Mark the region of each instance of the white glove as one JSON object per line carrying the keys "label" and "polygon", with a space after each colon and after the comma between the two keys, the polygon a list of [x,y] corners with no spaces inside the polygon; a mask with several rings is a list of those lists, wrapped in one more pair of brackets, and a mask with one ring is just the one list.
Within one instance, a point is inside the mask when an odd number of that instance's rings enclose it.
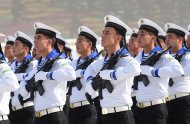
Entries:
{"label": "white glove", "polygon": [[75,71],[76,77],[76,78],[81,77],[83,77],[84,70],[80,69],[79,69]]}
{"label": "white glove", "polygon": [[116,80],[116,77],[114,73],[116,72],[113,70],[104,70],[99,72],[101,73],[99,74],[102,79],[107,80]]}
{"label": "white glove", "polygon": [[150,66],[146,65],[142,65],[140,66],[141,70],[141,74],[147,75],[148,76],[152,76],[152,72],[154,68]]}
{"label": "white glove", "polygon": [[35,74],[35,72],[33,71],[29,72],[31,73],[26,74],[25,79],[26,80],[30,80]]}
{"label": "white glove", "polygon": [[15,74],[18,80],[19,81],[20,81],[24,80],[27,74],[28,73],[17,73],[19,74]]}
{"label": "white glove", "polygon": [[35,82],[39,81],[40,80],[46,80],[47,78],[47,76],[46,76],[48,72],[45,72],[41,71],[35,74]]}

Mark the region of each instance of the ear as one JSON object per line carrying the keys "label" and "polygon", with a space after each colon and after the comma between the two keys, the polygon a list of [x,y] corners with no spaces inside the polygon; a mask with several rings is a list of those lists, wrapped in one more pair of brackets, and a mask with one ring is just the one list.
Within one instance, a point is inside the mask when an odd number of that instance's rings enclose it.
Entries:
{"label": "ear", "polygon": [[92,48],[92,42],[88,42],[90,48]]}
{"label": "ear", "polygon": [[121,35],[117,35],[117,41],[121,42],[120,41],[122,40],[122,36]]}
{"label": "ear", "polygon": [[154,35],[151,35],[153,41],[156,41],[157,39],[158,38]]}
{"label": "ear", "polygon": [[47,45],[50,46],[52,45],[53,41],[50,39],[48,39]]}

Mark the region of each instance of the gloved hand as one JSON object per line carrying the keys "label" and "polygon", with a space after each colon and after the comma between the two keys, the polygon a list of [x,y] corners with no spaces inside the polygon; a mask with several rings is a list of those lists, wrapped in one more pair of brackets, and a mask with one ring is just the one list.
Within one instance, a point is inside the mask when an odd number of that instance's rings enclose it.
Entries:
{"label": "gloved hand", "polygon": [[141,70],[141,74],[147,75],[148,76],[152,76],[152,71],[154,68],[150,66],[146,65],[142,65],[140,66]]}
{"label": "gloved hand", "polygon": [[35,82],[36,82],[40,80],[46,80],[47,78],[47,74],[48,72],[41,71],[35,74]]}
{"label": "gloved hand", "polygon": [[107,80],[116,80],[116,78],[115,71],[113,70],[104,70],[99,72],[101,73],[99,74],[102,79]]}
{"label": "gloved hand", "polygon": [[31,71],[31,72],[26,74],[25,79],[25,80],[29,80],[35,75],[35,71]]}
{"label": "gloved hand", "polygon": [[79,69],[75,71],[76,77],[76,78],[81,77],[83,77],[84,73],[84,70],[80,69]]}

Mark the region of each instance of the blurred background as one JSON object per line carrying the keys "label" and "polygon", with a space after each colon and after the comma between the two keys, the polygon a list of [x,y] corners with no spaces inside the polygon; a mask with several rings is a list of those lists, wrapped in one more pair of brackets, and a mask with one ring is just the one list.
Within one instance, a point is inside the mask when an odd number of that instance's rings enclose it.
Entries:
{"label": "blurred background", "polygon": [[[190,0],[0,0],[0,32],[6,35],[13,35],[18,30],[22,31],[29,35],[33,37],[34,33],[33,24],[36,22],[41,22],[51,26],[61,32],[63,37],[67,39],[74,39],[77,37],[77,33],[78,27],[82,25],[87,26],[100,36],[104,25],[103,20],[104,16],[110,14],[115,16],[123,20],[126,24],[132,28],[137,27],[137,22],[140,18],[144,17],[152,20],[159,24],[162,28],[166,22],[172,22],[177,24],[185,28],[190,24]],[[73,43],[76,40],[72,40]]]}

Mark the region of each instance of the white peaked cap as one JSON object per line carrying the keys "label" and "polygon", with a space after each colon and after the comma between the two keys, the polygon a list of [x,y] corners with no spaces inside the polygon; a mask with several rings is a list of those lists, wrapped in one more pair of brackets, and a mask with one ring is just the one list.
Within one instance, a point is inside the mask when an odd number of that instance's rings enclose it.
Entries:
{"label": "white peaked cap", "polygon": [[108,15],[104,17],[105,28],[106,27],[110,27],[114,28],[121,33],[122,36],[129,35],[133,32],[132,31],[130,27],[118,18],[114,16],[110,15]]}

